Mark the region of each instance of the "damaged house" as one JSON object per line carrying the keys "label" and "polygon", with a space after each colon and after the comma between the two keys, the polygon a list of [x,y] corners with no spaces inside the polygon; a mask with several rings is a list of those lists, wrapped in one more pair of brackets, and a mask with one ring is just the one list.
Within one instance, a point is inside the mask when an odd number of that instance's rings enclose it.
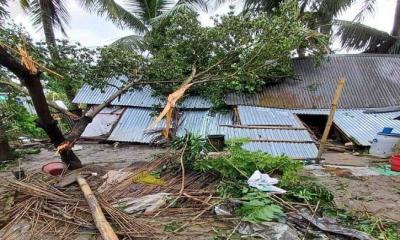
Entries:
{"label": "damaged house", "polygon": [[[174,127],[176,136],[184,136],[187,131],[205,137],[209,135],[224,135],[226,140],[237,138],[247,138],[252,140],[243,147],[252,151],[261,151],[274,155],[286,155],[295,159],[315,159],[317,155],[317,136],[323,131],[329,112],[333,95],[339,78],[346,77],[346,82],[333,123],[332,135],[344,142],[350,141],[360,147],[369,147],[374,136],[385,127],[391,127],[396,132],[400,132],[400,121],[395,119],[400,113],[400,57],[393,55],[376,55],[360,54],[356,55],[330,55],[316,67],[312,58],[294,59],[294,69],[295,77],[284,82],[266,87],[255,94],[229,94],[225,99],[230,111],[213,113],[210,109],[212,105],[208,100],[198,96],[187,96],[178,103],[179,116]],[[83,133],[82,138],[149,144],[161,135],[159,131],[150,132],[148,128],[155,118],[154,106],[164,106],[166,100],[155,96],[153,91],[148,85],[138,89],[129,91],[113,101],[111,105],[96,116]],[[100,104],[117,90],[116,86],[121,86],[123,78],[113,78],[105,89],[93,89],[88,85],[83,86],[74,99],[74,103],[93,105]],[[157,127],[161,130],[165,123],[161,122]]]}

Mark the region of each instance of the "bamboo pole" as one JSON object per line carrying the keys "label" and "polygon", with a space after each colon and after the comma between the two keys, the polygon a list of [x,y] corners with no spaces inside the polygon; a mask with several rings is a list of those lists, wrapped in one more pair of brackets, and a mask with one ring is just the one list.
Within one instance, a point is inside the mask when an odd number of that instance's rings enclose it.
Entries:
{"label": "bamboo pole", "polygon": [[331,108],[326,125],[323,134],[322,138],[321,138],[319,150],[317,156],[316,163],[319,164],[325,146],[327,142],[328,135],[330,131],[337,107],[338,102],[340,98],[343,88],[344,88],[345,80],[344,78],[341,78],[338,83],[332,103]]}
{"label": "bamboo pole", "polygon": [[95,196],[87,182],[82,176],[77,176],[77,181],[80,186],[83,193],[88,204],[94,220],[95,224],[101,235],[104,240],[118,240],[118,238],[114,231],[106,219],[100,206]]}

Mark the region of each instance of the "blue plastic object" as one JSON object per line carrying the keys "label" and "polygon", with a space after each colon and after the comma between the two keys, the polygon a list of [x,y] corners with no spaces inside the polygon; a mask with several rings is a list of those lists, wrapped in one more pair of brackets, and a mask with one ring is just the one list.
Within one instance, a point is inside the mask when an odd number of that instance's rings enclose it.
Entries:
{"label": "blue plastic object", "polygon": [[388,127],[384,127],[382,131],[382,133],[387,134],[388,134],[392,133],[393,129],[393,128]]}

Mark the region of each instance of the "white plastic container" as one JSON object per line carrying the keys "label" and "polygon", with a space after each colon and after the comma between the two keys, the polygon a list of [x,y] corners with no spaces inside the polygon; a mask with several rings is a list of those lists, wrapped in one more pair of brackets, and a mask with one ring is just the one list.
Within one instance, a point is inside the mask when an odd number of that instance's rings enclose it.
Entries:
{"label": "white plastic container", "polygon": [[371,147],[369,151],[370,155],[377,157],[383,158],[387,158],[391,156],[394,152],[395,145],[400,142],[400,134],[394,133],[378,133],[372,142]]}

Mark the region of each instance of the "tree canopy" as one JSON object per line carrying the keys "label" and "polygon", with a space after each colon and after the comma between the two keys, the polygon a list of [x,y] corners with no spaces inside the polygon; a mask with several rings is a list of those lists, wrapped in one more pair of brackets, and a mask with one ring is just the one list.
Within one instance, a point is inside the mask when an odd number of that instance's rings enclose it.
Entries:
{"label": "tree canopy", "polygon": [[[96,49],[89,49],[67,41],[57,41],[56,48],[59,59],[55,64],[51,47],[43,42],[37,43],[32,41],[23,30],[12,24],[0,29],[0,71],[4,72],[10,86],[10,78],[18,78],[26,89],[20,91],[31,96],[33,104],[38,115],[38,125],[43,129],[60,152],[62,159],[73,169],[82,166],[78,158],[73,154],[71,147],[94,117],[99,112],[121,94],[133,87],[149,84],[161,95],[166,95],[182,86],[190,84],[192,93],[200,94],[212,100],[216,108],[223,105],[224,94],[232,91],[250,93],[259,90],[265,85],[278,82],[292,76],[292,59],[296,54],[296,49],[301,48],[317,58],[328,50],[328,37],[312,29],[303,21],[297,1],[287,0],[273,11],[254,14],[250,13],[235,15],[231,11],[228,15],[215,18],[215,27],[205,27],[201,25],[195,12],[184,8],[164,16],[162,21],[153,22],[150,30],[144,37],[146,51],[140,53],[115,46],[109,46]],[[103,103],[82,115],[68,135],[64,135],[58,127],[49,109],[50,104],[45,95],[49,90],[68,95],[86,82],[99,89],[108,84],[109,77],[116,77],[122,75],[128,76],[128,81],[119,90]],[[29,61],[30,56],[34,62]],[[36,67],[31,67],[32,62]]]}
{"label": "tree canopy", "polygon": [[198,82],[196,91],[214,100],[221,99],[223,94],[230,91],[245,92],[254,92],[260,89],[263,85],[280,81],[292,75],[292,59],[295,50],[301,46],[305,46],[310,55],[318,55],[327,52],[328,37],[307,28],[303,21],[299,21],[299,9],[295,1],[287,1],[272,13],[236,15],[232,12],[215,20],[215,27],[203,27],[197,19],[197,15],[192,12],[181,12],[172,16],[166,21],[153,25],[153,29],[144,38],[149,52],[148,63],[143,70],[144,78],[152,82],[180,80],[175,84],[169,84],[170,88],[166,88],[164,84],[161,90],[169,92],[185,80],[195,66],[197,73],[203,73],[193,82]]}

